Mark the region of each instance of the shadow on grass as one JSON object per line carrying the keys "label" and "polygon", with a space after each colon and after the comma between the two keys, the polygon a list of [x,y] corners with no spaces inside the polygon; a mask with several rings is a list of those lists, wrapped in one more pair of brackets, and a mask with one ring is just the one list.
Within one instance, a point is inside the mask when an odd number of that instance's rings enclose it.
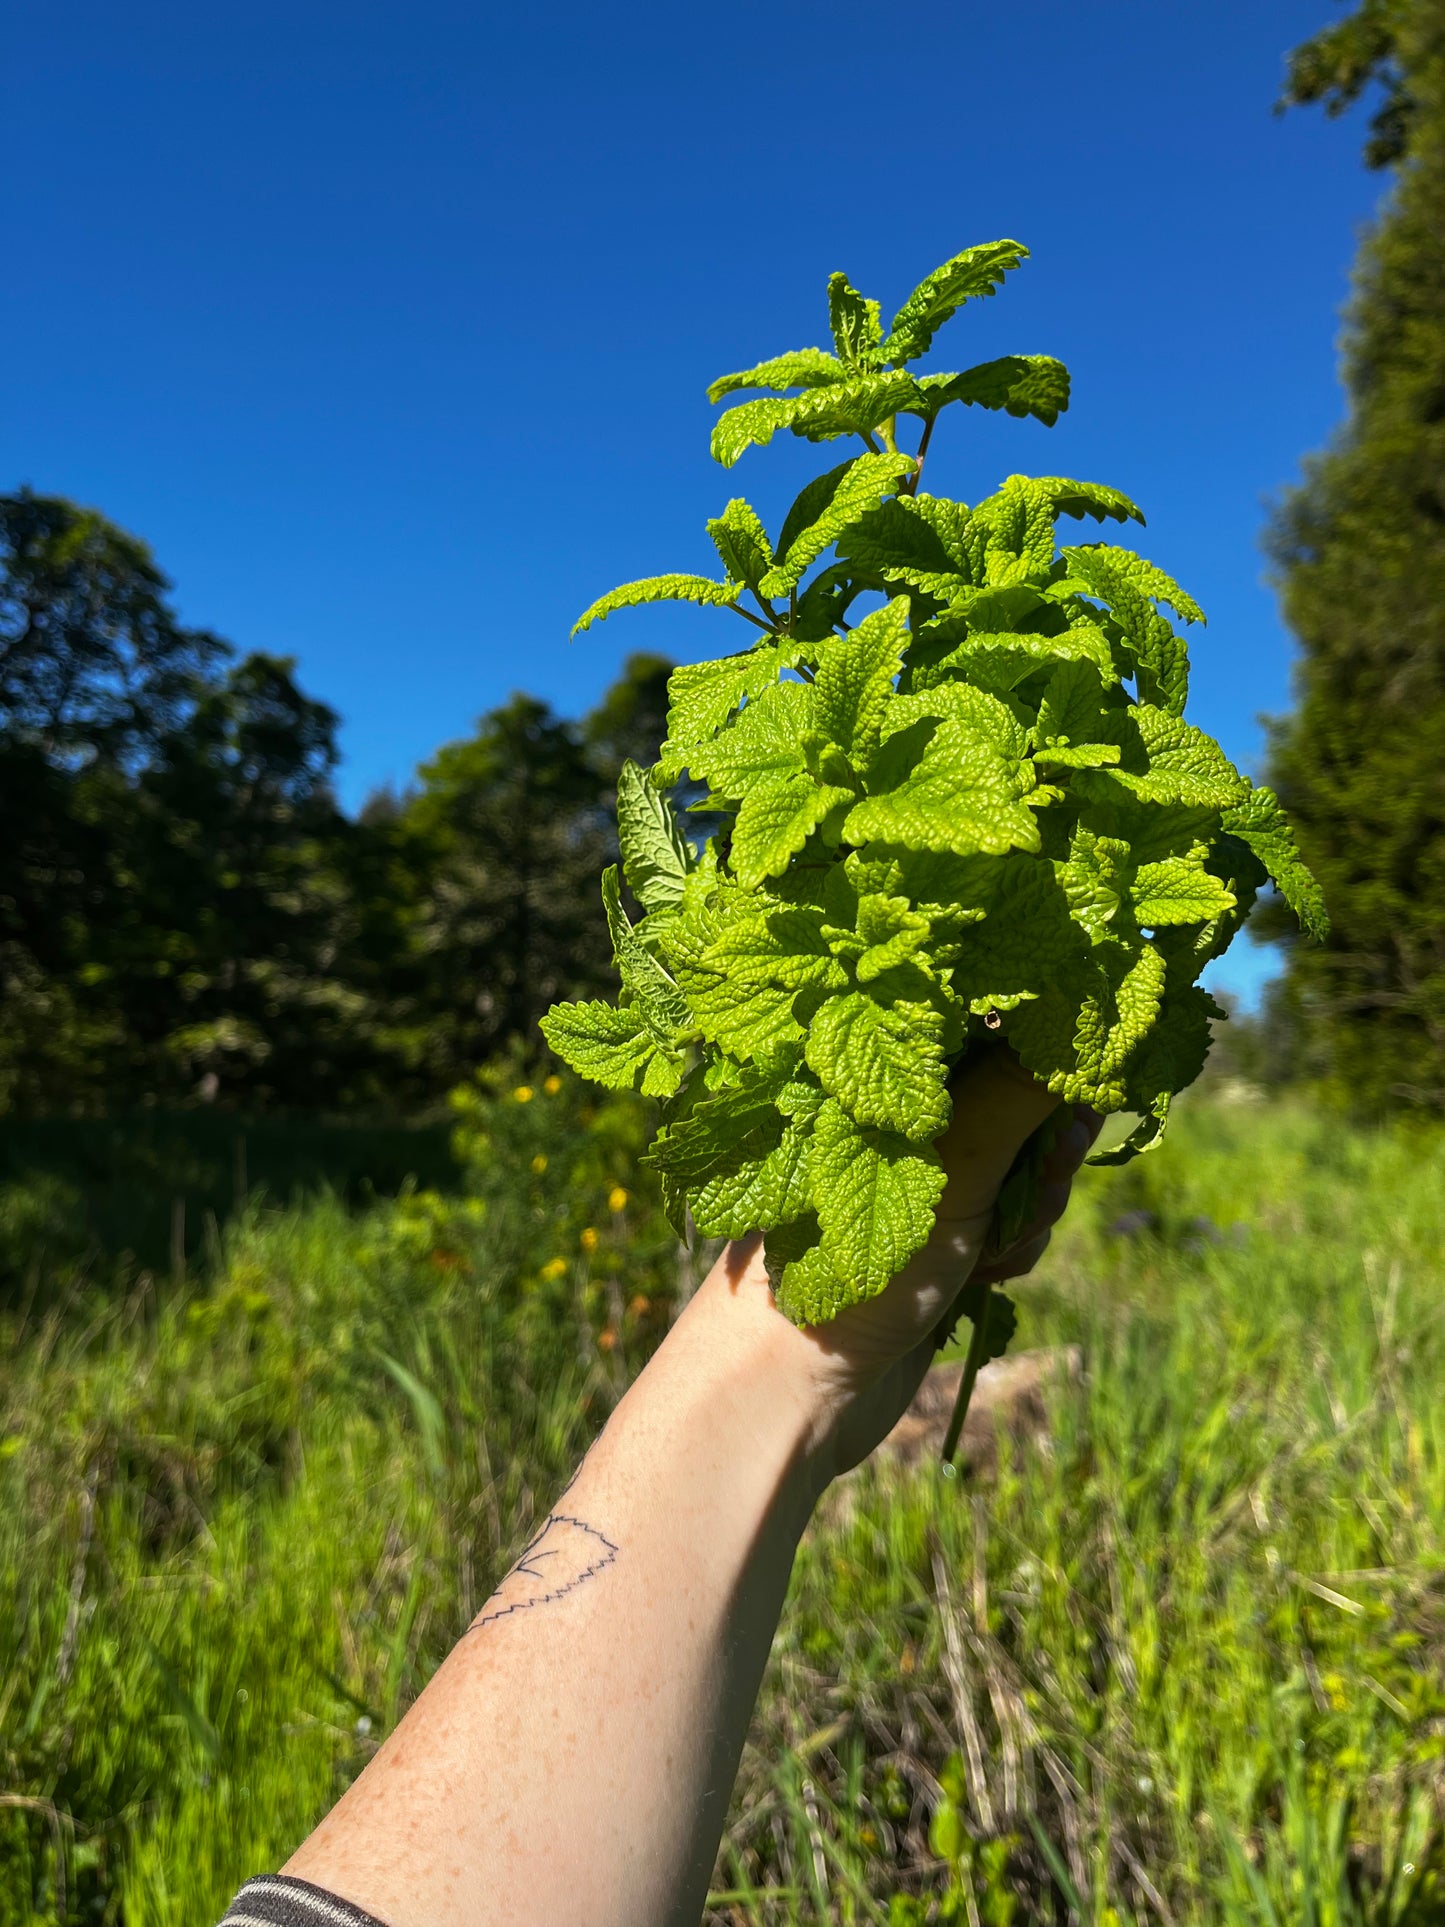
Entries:
{"label": "shadow on grass", "polygon": [[104,1119],[0,1119],[0,1299],[27,1290],[37,1271],[86,1265],[102,1276],[126,1259],[145,1269],[176,1272],[204,1262],[228,1220],[258,1197],[282,1207],[329,1189],[353,1207],[398,1193],[410,1181],[423,1188],[453,1191],[461,1177],[450,1148],[450,1123],[392,1125],[247,1118],[210,1112],[144,1112]]}

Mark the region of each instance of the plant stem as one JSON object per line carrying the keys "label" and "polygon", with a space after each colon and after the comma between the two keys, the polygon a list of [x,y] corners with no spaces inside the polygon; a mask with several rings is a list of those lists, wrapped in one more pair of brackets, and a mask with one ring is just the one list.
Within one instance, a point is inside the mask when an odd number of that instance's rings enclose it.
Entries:
{"label": "plant stem", "polygon": [[915,457],[916,467],[908,485],[909,495],[916,495],[920,478],[937,416],[933,415],[926,421]]}
{"label": "plant stem", "polygon": [[736,601],[724,605],[739,615],[745,620],[769,634],[775,633],[773,627],[742,607]]}
{"label": "plant stem", "polygon": [[974,1326],[957,1397],[942,1451],[942,1459],[945,1464],[952,1463],[978,1374],[984,1359],[992,1301],[992,1287],[985,1283],[983,1305]]}

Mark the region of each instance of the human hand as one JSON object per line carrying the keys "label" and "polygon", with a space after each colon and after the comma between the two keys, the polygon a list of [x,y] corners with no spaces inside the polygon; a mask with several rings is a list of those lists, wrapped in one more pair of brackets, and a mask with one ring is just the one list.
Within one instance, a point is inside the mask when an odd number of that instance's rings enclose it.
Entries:
{"label": "human hand", "polygon": [[[827,1324],[806,1329],[812,1348],[811,1369],[825,1414],[829,1476],[855,1465],[882,1440],[905,1411],[957,1318],[957,1299],[969,1282],[997,1283],[1026,1274],[1036,1264],[1067,1204],[1072,1180],[1102,1126],[1102,1118],[1087,1106],[1063,1106],[1029,1074],[1005,1046],[971,1063],[952,1085],[953,1116],[938,1148],[948,1179],[931,1239],[879,1296],[844,1310]],[[981,1264],[1000,1187],[1024,1144],[1038,1127],[1051,1119],[1053,1139],[1043,1161],[1043,1181],[1034,1215],[1009,1247]]]}

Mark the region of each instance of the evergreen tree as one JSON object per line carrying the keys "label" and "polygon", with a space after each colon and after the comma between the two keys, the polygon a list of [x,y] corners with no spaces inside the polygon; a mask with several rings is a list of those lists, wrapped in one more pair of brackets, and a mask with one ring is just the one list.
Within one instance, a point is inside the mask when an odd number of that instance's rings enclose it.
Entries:
{"label": "evergreen tree", "polygon": [[1297,52],[1285,99],[1322,100],[1336,112],[1377,76],[1386,83],[1386,105],[1373,125],[1368,159],[1399,170],[1377,225],[1363,245],[1348,319],[1345,364],[1351,410],[1332,447],[1308,463],[1303,484],[1283,502],[1270,537],[1286,619],[1302,646],[1295,712],[1272,732],[1272,777],[1298,829],[1303,854],[1323,884],[1333,928],[1325,948],[1293,942],[1276,1014],[1298,1030],[1307,1068],[1328,1074],[1359,1104],[1445,1109],[1445,0],[1367,0],[1358,13]]}

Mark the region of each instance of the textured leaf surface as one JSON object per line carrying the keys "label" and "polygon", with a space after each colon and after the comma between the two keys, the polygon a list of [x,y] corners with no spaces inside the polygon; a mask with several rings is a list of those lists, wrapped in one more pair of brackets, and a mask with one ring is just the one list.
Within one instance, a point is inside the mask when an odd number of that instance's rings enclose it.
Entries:
{"label": "textured leaf surface", "polygon": [[858,1126],[835,1101],[820,1110],[813,1130],[811,1178],[829,1276],[792,1277],[786,1272],[780,1302],[789,1315],[803,1322],[822,1322],[848,1303],[876,1295],[928,1239],[945,1180],[936,1154],[894,1133]]}
{"label": "textured leaf surface", "polygon": [[678,907],[682,900],[686,879],[693,866],[693,853],[679,825],[669,799],[636,764],[625,761],[618,778],[617,800],[619,843],[625,877],[635,897],[647,911]]}
{"label": "textured leaf surface", "polygon": [[721,516],[708,522],[707,528],[730,579],[754,588],[759,585],[772,565],[773,553],[760,517],[744,499],[736,498],[728,503]]}
{"label": "textured leaf surface", "polygon": [[1051,427],[1069,406],[1071,383],[1069,372],[1063,363],[1051,357],[1034,355],[1008,355],[956,374],[925,376],[920,383],[924,399],[923,413],[931,415],[952,402],[1004,411],[1020,419],[1030,416]]}
{"label": "textured leaf surface", "polygon": [[864,619],[851,634],[830,640],[821,653],[814,690],[813,714],[817,726],[862,769],[866,767],[876,749],[904,651],[909,641],[907,599],[899,597]]}
{"label": "textured leaf surface", "polygon": [[1205,869],[1201,860],[1189,857],[1174,857],[1140,866],[1133,885],[1134,913],[1140,925],[1150,927],[1206,921],[1233,908],[1236,898],[1221,880]]}
{"label": "textured leaf surface", "polygon": [[614,864],[603,873],[602,892],[619,973],[644,1022],[659,1043],[667,1047],[692,1030],[692,1018],[684,994],[634,932],[621,905],[618,870]]}
{"label": "textured leaf surface", "polygon": [[891,1007],[863,991],[833,996],[822,1005],[811,1022],[806,1045],[807,1062],[825,1090],[838,1099],[858,1123],[889,1127],[907,1138],[930,1141],[945,1128],[951,1108],[943,1085],[943,1018],[926,1004],[900,1004]]}
{"label": "textured leaf surface", "polygon": [[1321,890],[1299,855],[1294,835],[1273,790],[1260,786],[1225,814],[1224,827],[1245,842],[1266,868],[1308,936],[1321,942],[1328,933],[1329,923]]}
{"label": "textured leaf surface", "polygon": [[551,1050],[581,1075],[612,1089],[638,1089],[644,1070],[659,1048],[636,1011],[594,1001],[554,1005],[539,1025]]}
{"label": "textured leaf surface", "polygon": [[919,725],[890,736],[875,757],[869,779],[872,793],[854,807],[844,825],[844,834],[854,845],[873,841],[904,844],[917,849],[1000,854],[1012,848],[1038,849],[1040,836],[1033,814],[1020,800],[1033,782],[989,742],[954,721],[938,724],[924,747],[919,741]]}
{"label": "textured leaf surface", "polygon": [[669,681],[668,738],[662,747],[660,765],[668,780],[674,780],[688,764],[689,753],[710,742],[744,700],[758,695],[777,680],[786,660],[776,646],[763,642],[751,651],[674,669]]}
{"label": "textured leaf surface", "polygon": [[739,881],[749,888],[781,873],[833,810],[853,800],[854,791],[819,783],[805,772],[750,786],[740,809],[733,832],[732,864]]}
{"label": "textured leaf surface", "polygon": [[892,491],[917,466],[908,455],[864,455],[852,462],[839,477],[815,520],[793,533],[786,553],[761,582],[762,592],[769,597],[785,596],[801,579],[807,568],[850,528],[864,512],[878,503],[880,497]]}
{"label": "textured leaf surface", "polygon": [[707,389],[708,398],[713,404],[730,394],[752,388],[762,388],[780,391],[795,387],[825,386],[844,377],[848,371],[835,357],[816,347],[784,353],[740,372],[719,377]]}
{"label": "textured leaf surface", "polygon": [[851,286],[845,274],[835,273],[829,278],[828,295],[830,324],[837,353],[842,362],[867,369],[877,367],[882,336],[879,302],[864,297]]}
{"label": "textured leaf surface", "polygon": [[620,586],[594,602],[573,626],[572,635],[577,635],[617,610],[662,601],[682,601],[705,605],[724,606],[736,600],[741,585],[732,581],[720,583],[696,575],[672,574],[649,578]]}
{"label": "textured leaf surface", "polygon": [[727,411],[714,426],[711,448],[715,460],[730,467],[749,446],[765,446],[780,427],[789,427],[793,433],[816,441],[850,433],[865,434],[892,415],[917,403],[922,397],[917,383],[904,370],[858,376],[795,397],[747,402]]}
{"label": "textured leaf surface", "polygon": [[1009,239],[964,249],[928,276],[916,287],[894,317],[889,334],[882,345],[882,358],[888,361],[909,361],[927,352],[938,329],[968,300],[993,295],[1004,279],[1028,254],[1027,248]]}

